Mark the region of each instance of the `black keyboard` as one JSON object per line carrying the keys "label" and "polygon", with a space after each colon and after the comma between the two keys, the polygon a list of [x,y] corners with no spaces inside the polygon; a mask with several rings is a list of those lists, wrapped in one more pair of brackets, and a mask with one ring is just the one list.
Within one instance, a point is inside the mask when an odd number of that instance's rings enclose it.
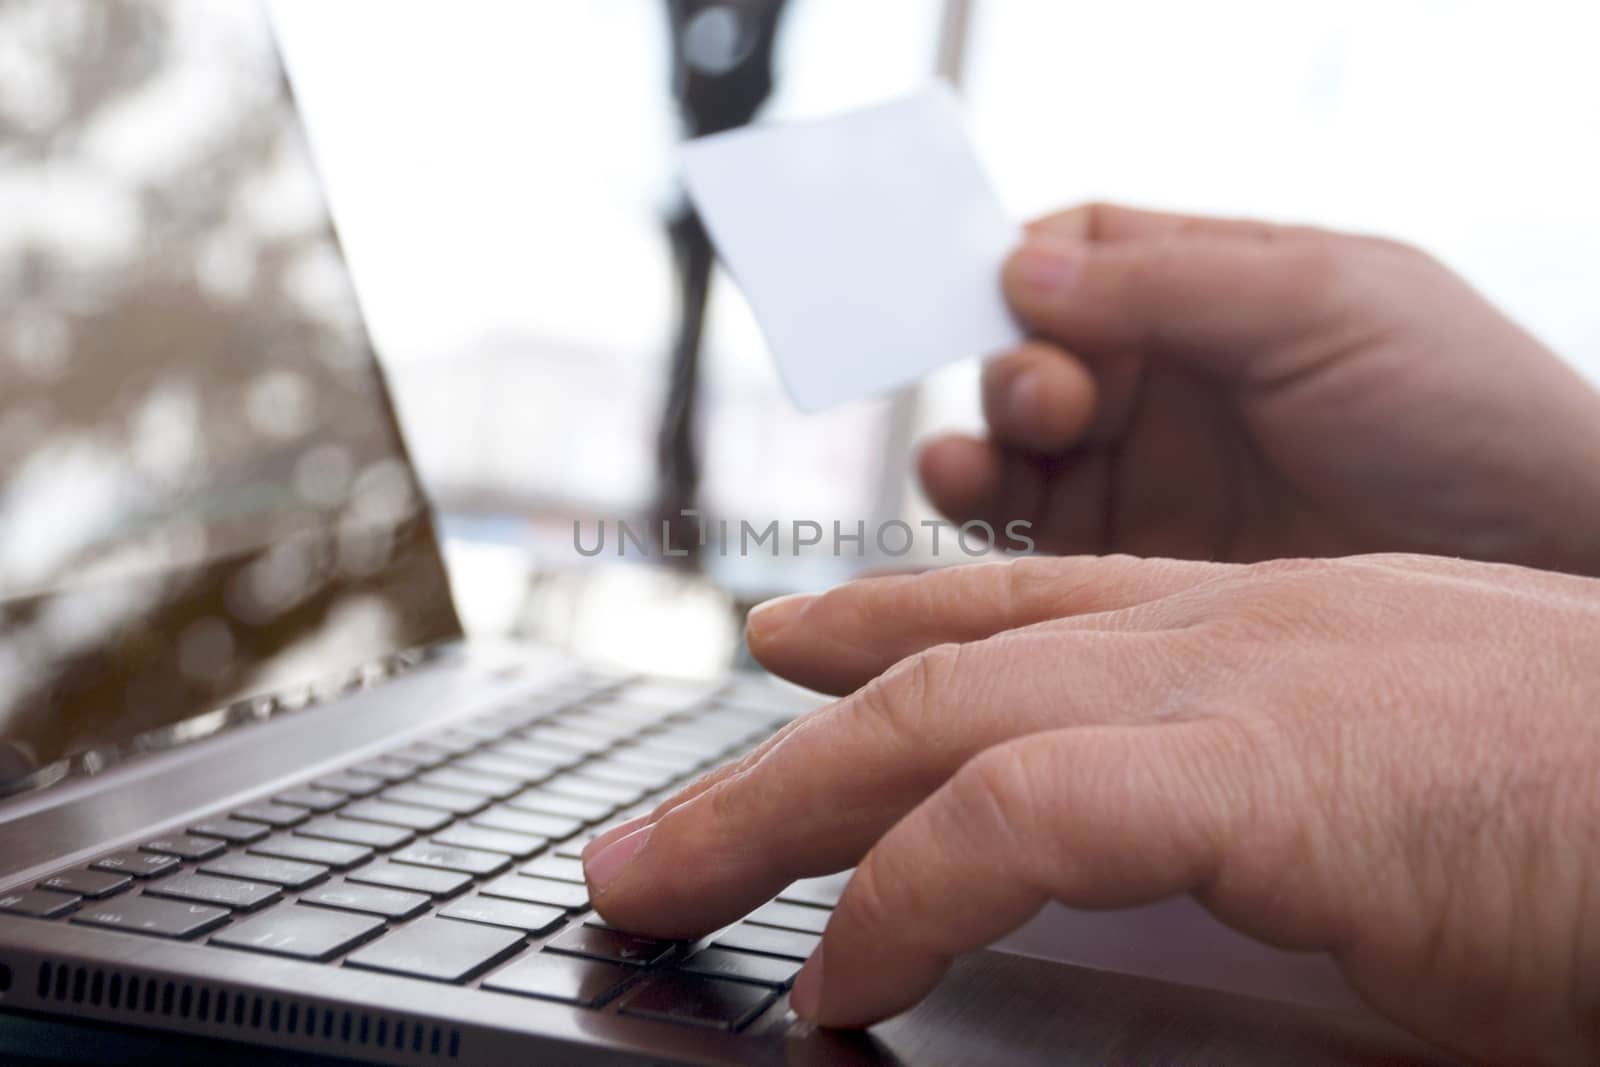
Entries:
{"label": "black keyboard", "polygon": [[726,930],[694,943],[656,940],[611,928],[590,909],[580,856],[592,836],[642,811],[702,771],[746,751],[788,719],[788,713],[714,695],[686,707],[655,699],[649,682],[585,679],[458,723],[369,759],[42,879],[35,888],[0,893],[0,912],[70,923],[459,985],[674,1023],[738,1031],[772,1007],[817,943],[843,877],[803,881]]}

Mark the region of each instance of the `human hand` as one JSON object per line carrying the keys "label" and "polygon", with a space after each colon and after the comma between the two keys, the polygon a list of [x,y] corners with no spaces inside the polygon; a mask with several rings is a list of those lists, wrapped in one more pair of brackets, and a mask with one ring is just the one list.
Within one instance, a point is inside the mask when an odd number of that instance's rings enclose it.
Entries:
{"label": "human hand", "polygon": [[864,1025],[909,1007],[933,986],[954,956],[993,942],[1053,898],[1073,907],[1118,908],[1190,892],[1225,923],[1278,946],[1327,952],[1374,1007],[1425,1038],[1487,1061],[1592,1064],[1600,1055],[1600,639],[1600,582],[1518,568],[1408,555],[1245,565],[1119,558],[1029,559],[857,582],[816,597],[783,599],[751,615],[750,646],[772,671],[819,689],[852,694],[787,726],[761,747],[591,845],[585,861],[596,908],[620,927],[672,938],[699,935],[747,913],[794,879],[857,867],[820,943],[791,992],[795,1011],[828,1026]]}
{"label": "human hand", "polygon": [[921,478],[934,504],[956,521],[1031,521],[1039,548],[1052,553],[1112,552],[1237,561],[1389,551],[1429,552],[1600,575],[1600,399],[1574,372],[1437,262],[1392,242],[1254,222],[1188,218],[1091,205],[1036,222],[1004,271],[1005,294],[1035,339],[986,365],[983,396],[990,438],[946,437],[929,443],[920,454]]}

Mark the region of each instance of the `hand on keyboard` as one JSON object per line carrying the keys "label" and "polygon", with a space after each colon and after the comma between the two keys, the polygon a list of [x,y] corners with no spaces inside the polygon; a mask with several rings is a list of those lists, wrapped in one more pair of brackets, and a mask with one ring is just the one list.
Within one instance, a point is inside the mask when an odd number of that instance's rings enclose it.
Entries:
{"label": "hand on keyboard", "polygon": [[611,922],[638,933],[687,938],[758,906],[793,878],[859,865],[791,994],[795,1011],[829,1025],[863,1025],[907,1008],[935,984],[954,955],[985,946],[1031,917],[1049,897],[1090,909],[1133,905],[1188,891],[1235,927],[1276,944],[1329,952],[1370,1002],[1422,1036],[1494,1062],[1600,1062],[1600,878],[1600,713],[1600,582],[1521,569],[1409,555],[1244,566],[1120,558],[1029,560],[862,581],[816,598],[780,602],[750,619],[751,648],[779,674],[852,695],[790,725],[749,754],[594,842],[585,858],[594,905]]}

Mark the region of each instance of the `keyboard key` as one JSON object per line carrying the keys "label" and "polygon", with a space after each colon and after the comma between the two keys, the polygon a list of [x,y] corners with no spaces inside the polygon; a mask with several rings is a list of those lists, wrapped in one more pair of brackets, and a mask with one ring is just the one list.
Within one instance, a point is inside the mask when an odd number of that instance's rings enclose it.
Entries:
{"label": "keyboard key", "polygon": [[481,887],[480,892],[485,895],[512,899],[564,908],[574,912],[585,910],[588,906],[588,896],[586,887],[539,877],[528,877],[516,874],[507,874]]}
{"label": "keyboard key", "polygon": [[650,736],[652,740],[659,738],[670,743],[687,747],[698,746],[704,751],[715,751],[724,754],[749,750],[767,737],[772,731],[765,727],[748,726],[738,727],[714,722],[706,723],[694,720],[673,723]]}
{"label": "keyboard key", "polygon": [[176,857],[141,851],[123,851],[96,860],[90,866],[96,870],[128,875],[141,880],[158,878],[171,873],[181,867],[181,861]]}
{"label": "keyboard key", "polygon": [[276,884],[291,889],[301,889],[327,878],[328,868],[318,864],[248,855],[229,855],[204,863],[199,869],[201,873]]}
{"label": "keyboard key", "polygon": [[581,859],[545,855],[537,858],[522,866],[518,873],[528,876],[547,878],[576,883],[580,885],[587,884]]}
{"label": "keyboard key", "polygon": [[504,899],[493,898],[474,895],[441,908],[438,913],[442,917],[518,929],[533,935],[543,935],[566,922],[566,912],[562,909]]}
{"label": "keyboard key", "polygon": [[107,897],[127,889],[134,880],[129,876],[112,872],[78,869],[54,875],[38,883],[38,888],[63,893],[74,894],[84,897],[96,899]]}
{"label": "keyboard key", "polygon": [[141,850],[156,853],[175,856],[185,860],[196,861],[207,859],[220,854],[226,849],[226,845],[214,839],[180,834],[152,840],[140,846]]}
{"label": "keyboard key", "polygon": [[433,747],[442,749],[454,756],[459,756],[477,750],[484,742],[483,738],[454,730],[448,730],[425,738],[425,743]]}
{"label": "keyboard key", "polygon": [[382,862],[365,867],[345,875],[345,881],[424,893],[435,898],[446,898],[459,893],[472,883],[472,877],[457,872]]}
{"label": "keyboard key", "polygon": [[244,822],[227,818],[219,818],[200,823],[188,828],[191,834],[206,837],[218,838],[230,844],[247,844],[263,839],[271,832],[269,827],[253,822]]}
{"label": "keyboard key", "polygon": [[383,779],[349,772],[345,772],[317,779],[312,784],[315,788],[342,793],[355,797],[364,797],[375,793],[386,784]]}
{"label": "keyboard key", "polygon": [[610,739],[614,745],[639,733],[643,727],[638,722],[597,715],[587,710],[578,710],[559,715],[549,725],[558,729],[575,729],[587,734]]}
{"label": "keyboard key", "polygon": [[733,949],[801,960],[808,958],[821,939],[816,935],[752,925],[740,924],[728,929],[714,939],[713,944],[717,947]]}
{"label": "keyboard key", "polygon": [[432,769],[448,761],[453,754],[443,749],[423,742],[420,742],[386,754],[387,759],[409,764],[421,770]]}
{"label": "keyboard key", "polygon": [[853,871],[847,870],[836,874],[797,881],[777,895],[777,900],[828,908],[836,906]]}
{"label": "keyboard key", "polygon": [[637,966],[649,966],[667,959],[679,948],[678,943],[640,936],[613,929],[579,925],[567,931],[546,946],[546,951],[559,952]]}
{"label": "keyboard key", "polygon": [[724,1030],[737,1031],[749,1023],[777,998],[774,991],[755,985],[677,973],[668,973],[655,976],[625,1000],[620,1009],[622,1014]]}
{"label": "keyboard key", "polygon": [[747,741],[768,734],[773,728],[771,723],[753,718],[729,709],[709,711],[686,720],[679,728],[684,731],[737,741]]}
{"label": "keyboard key", "polygon": [[211,905],[244,911],[251,911],[275,902],[282,896],[277,885],[218,877],[192,872],[182,872],[146,889],[146,895]]}
{"label": "keyboard key", "polygon": [[496,743],[483,751],[515,759],[531,760],[556,770],[567,769],[584,761],[588,757],[583,753],[541,745],[518,739],[514,739]]}
{"label": "keyboard key", "polygon": [[476,815],[468,821],[474,826],[532,835],[552,840],[558,840],[570,837],[580,832],[584,825],[582,821],[568,817],[521,811],[506,807],[497,807]]}
{"label": "keyboard key", "polygon": [[378,758],[355,765],[349,769],[351,773],[377,778],[389,783],[397,783],[411,778],[417,771],[416,765],[400,761]]}
{"label": "keyboard key", "polygon": [[386,789],[380,796],[380,800],[441,810],[457,815],[465,815],[480,811],[490,803],[490,798],[482,794],[449,789],[443,789],[412,783],[406,783]]}
{"label": "keyboard key", "polygon": [[381,918],[340,911],[289,904],[282,904],[236,924],[212,937],[209,944],[318,962],[326,961],[375,936],[386,927]]}
{"label": "keyboard key", "polygon": [[487,978],[483,984],[483,989],[552,1000],[586,1008],[595,1008],[612,999],[640,971],[614,964],[554,954],[537,953],[518,960]]}
{"label": "keyboard key", "polygon": [[464,771],[494,775],[513,779],[525,786],[549,777],[561,769],[558,761],[549,762],[509,757],[505,755],[485,752],[462,757],[453,762],[453,767]]}
{"label": "keyboard key", "polygon": [[448,766],[421,775],[417,780],[420,784],[436,787],[477,793],[496,799],[505,799],[521,791],[525,783],[516,779],[461,770]]}
{"label": "keyboard key", "polygon": [[565,795],[610,802],[618,806],[633,804],[644,795],[646,790],[636,787],[584,778],[580,775],[568,774],[552,779],[542,785],[543,789]]}
{"label": "keyboard key", "polygon": [[457,825],[433,837],[434,843],[468,849],[501,853],[517,859],[527,859],[546,847],[550,843],[547,838],[469,825]]}
{"label": "keyboard key", "polygon": [[249,847],[249,854],[320,864],[337,870],[341,870],[364,862],[372,857],[373,849],[364,846],[295,836],[279,835]]}
{"label": "keyboard key", "polygon": [[376,915],[395,921],[410,919],[427,910],[431,900],[426,894],[345,882],[324,884],[307,891],[300,896],[300,903]]}
{"label": "keyboard key", "polygon": [[648,792],[659,790],[683,776],[681,771],[658,768],[648,768],[607,759],[585,764],[580,771],[584,777],[625,786],[633,786]]}
{"label": "keyboard key", "polygon": [[305,809],[272,803],[263,803],[235,810],[232,814],[233,819],[262,823],[278,829],[293,827],[307,820],[308,814]]}
{"label": "keyboard key", "polygon": [[116,901],[88,905],[71,917],[73,923],[104,927],[165,938],[186,939],[216,928],[227,921],[229,913],[226,909],[204,905],[156,899],[148,896],[128,896]]}
{"label": "keyboard key", "polygon": [[596,798],[586,798],[551,792],[541,789],[531,789],[522,792],[506,801],[505,806],[514,809],[575,818],[591,824],[608,819],[619,807],[613,802]]}
{"label": "keyboard key", "polygon": [[392,859],[398,863],[462,872],[476,876],[487,876],[505,869],[511,861],[502,854],[436,844],[429,842],[416,842],[392,854]]}
{"label": "keyboard key", "polygon": [[745,922],[820,935],[823,933],[831,912],[822,908],[773,900],[745,917]]}
{"label": "keyboard key", "polygon": [[498,740],[507,732],[505,728],[485,721],[487,715],[458,723],[452,728],[452,732],[460,737],[473,739],[480,743]]}
{"label": "keyboard key", "polygon": [[622,765],[674,771],[679,776],[687,775],[699,767],[703,761],[696,757],[650,747],[642,743],[618,748],[608,754],[607,761]]}
{"label": "keyboard key", "polygon": [[800,961],[737,952],[716,948],[706,948],[678,965],[678,969],[687,972],[751,982],[781,988],[792,982],[801,965]]}
{"label": "keyboard key", "polygon": [[349,966],[445,982],[461,982],[521,949],[525,942],[521,931],[429,917],[424,917],[351,954],[345,962]]}
{"label": "keyboard key", "polygon": [[415,836],[413,832],[404,828],[337,817],[326,817],[308,822],[295,830],[294,835],[366,846],[377,849],[390,849],[410,842]]}
{"label": "keyboard key", "polygon": [[422,832],[430,832],[440,829],[452,821],[451,815],[437,810],[371,799],[356,802],[344,808],[341,814],[346,818],[385,824]]}
{"label": "keyboard key", "polygon": [[566,714],[595,717],[632,724],[636,727],[658,724],[675,713],[668,709],[615,699],[606,699],[590,703],[581,708],[571,710]]}
{"label": "keyboard key", "polygon": [[549,725],[541,725],[525,731],[521,736],[526,740],[537,745],[550,745],[589,755],[595,755],[613,746],[616,742],[616,737],[578,730],[568,727]]}
{"label": "keyboard key", "polygon": [[580,859],[585,848],[599,833],[595,832],[568,839],[558,844],[553,850],[553,854],[559,858]]}
{"label": "keyboard key", "polygon": [[625,679],[626,684],[617,689],[613,698],[621,702],[648,707],[658,707],[669,713],[684,712],[703,705],[729,686],[727,680],[711,681],[697,681],[641,678],[636,680]]}
{"label": "keyboard key", "polygon": [[731,751],[734,746],[725,743],[709,741],[702,736],[681,733],[675,730],[670,729],[645,735],[641,740],[647,740],[652,748],[694,757],[703,764],[719,759],[725,754]]}
{"label": "keyboard key", "polygon": [[[627,715],[609,711],[593,720],[600,726],[590,727],[598,732],[602,729],[618,734],[618,742],[605,755],[609,758],[648,740],[654,733],[671,725],[662,721],[651,721],[641,718],[631,718]],[[684,753],[675,753],[675,758],[684,758]]]}
{"label": "keyboard key", "polygon": [[506,709],[478,717],[475,721],[476,724],[495,731],[500,735],[513,730],[529,727],[552,713],[551,709],[541,706],[534,707]]}
{"label": "keyboard key", "polygon": [[344,793],[310,787],[304,787],[279,794],[272,799],[277,804],[303,808],[316,813],[327,813],[346,803],[347,797]]}
{"label": "keyboard key", "polygon": [[39,918],[53,918],[69,913],[77,907],[82,897],[56,892],[47,892],[35,890],[19,890],[0,894],[0,912]]}

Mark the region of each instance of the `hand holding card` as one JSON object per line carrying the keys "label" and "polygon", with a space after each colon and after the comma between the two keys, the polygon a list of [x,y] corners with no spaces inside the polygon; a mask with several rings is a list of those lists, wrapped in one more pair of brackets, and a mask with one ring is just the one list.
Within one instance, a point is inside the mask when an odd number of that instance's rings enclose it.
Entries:
{"label": "hand holding card", "polygon": [[1013,346],[1022,338],[1000,294],[1000,265],[1020,238],[1020,227],[1008,218],[985,177],[963,127],[959,105],[949,88],[936,84],[911,97],[822,121],[746,128],[693,141],[683,147],[684,181],[720,255],[752,305],[794,404],[808,412],[908,385],[948,362]]}

